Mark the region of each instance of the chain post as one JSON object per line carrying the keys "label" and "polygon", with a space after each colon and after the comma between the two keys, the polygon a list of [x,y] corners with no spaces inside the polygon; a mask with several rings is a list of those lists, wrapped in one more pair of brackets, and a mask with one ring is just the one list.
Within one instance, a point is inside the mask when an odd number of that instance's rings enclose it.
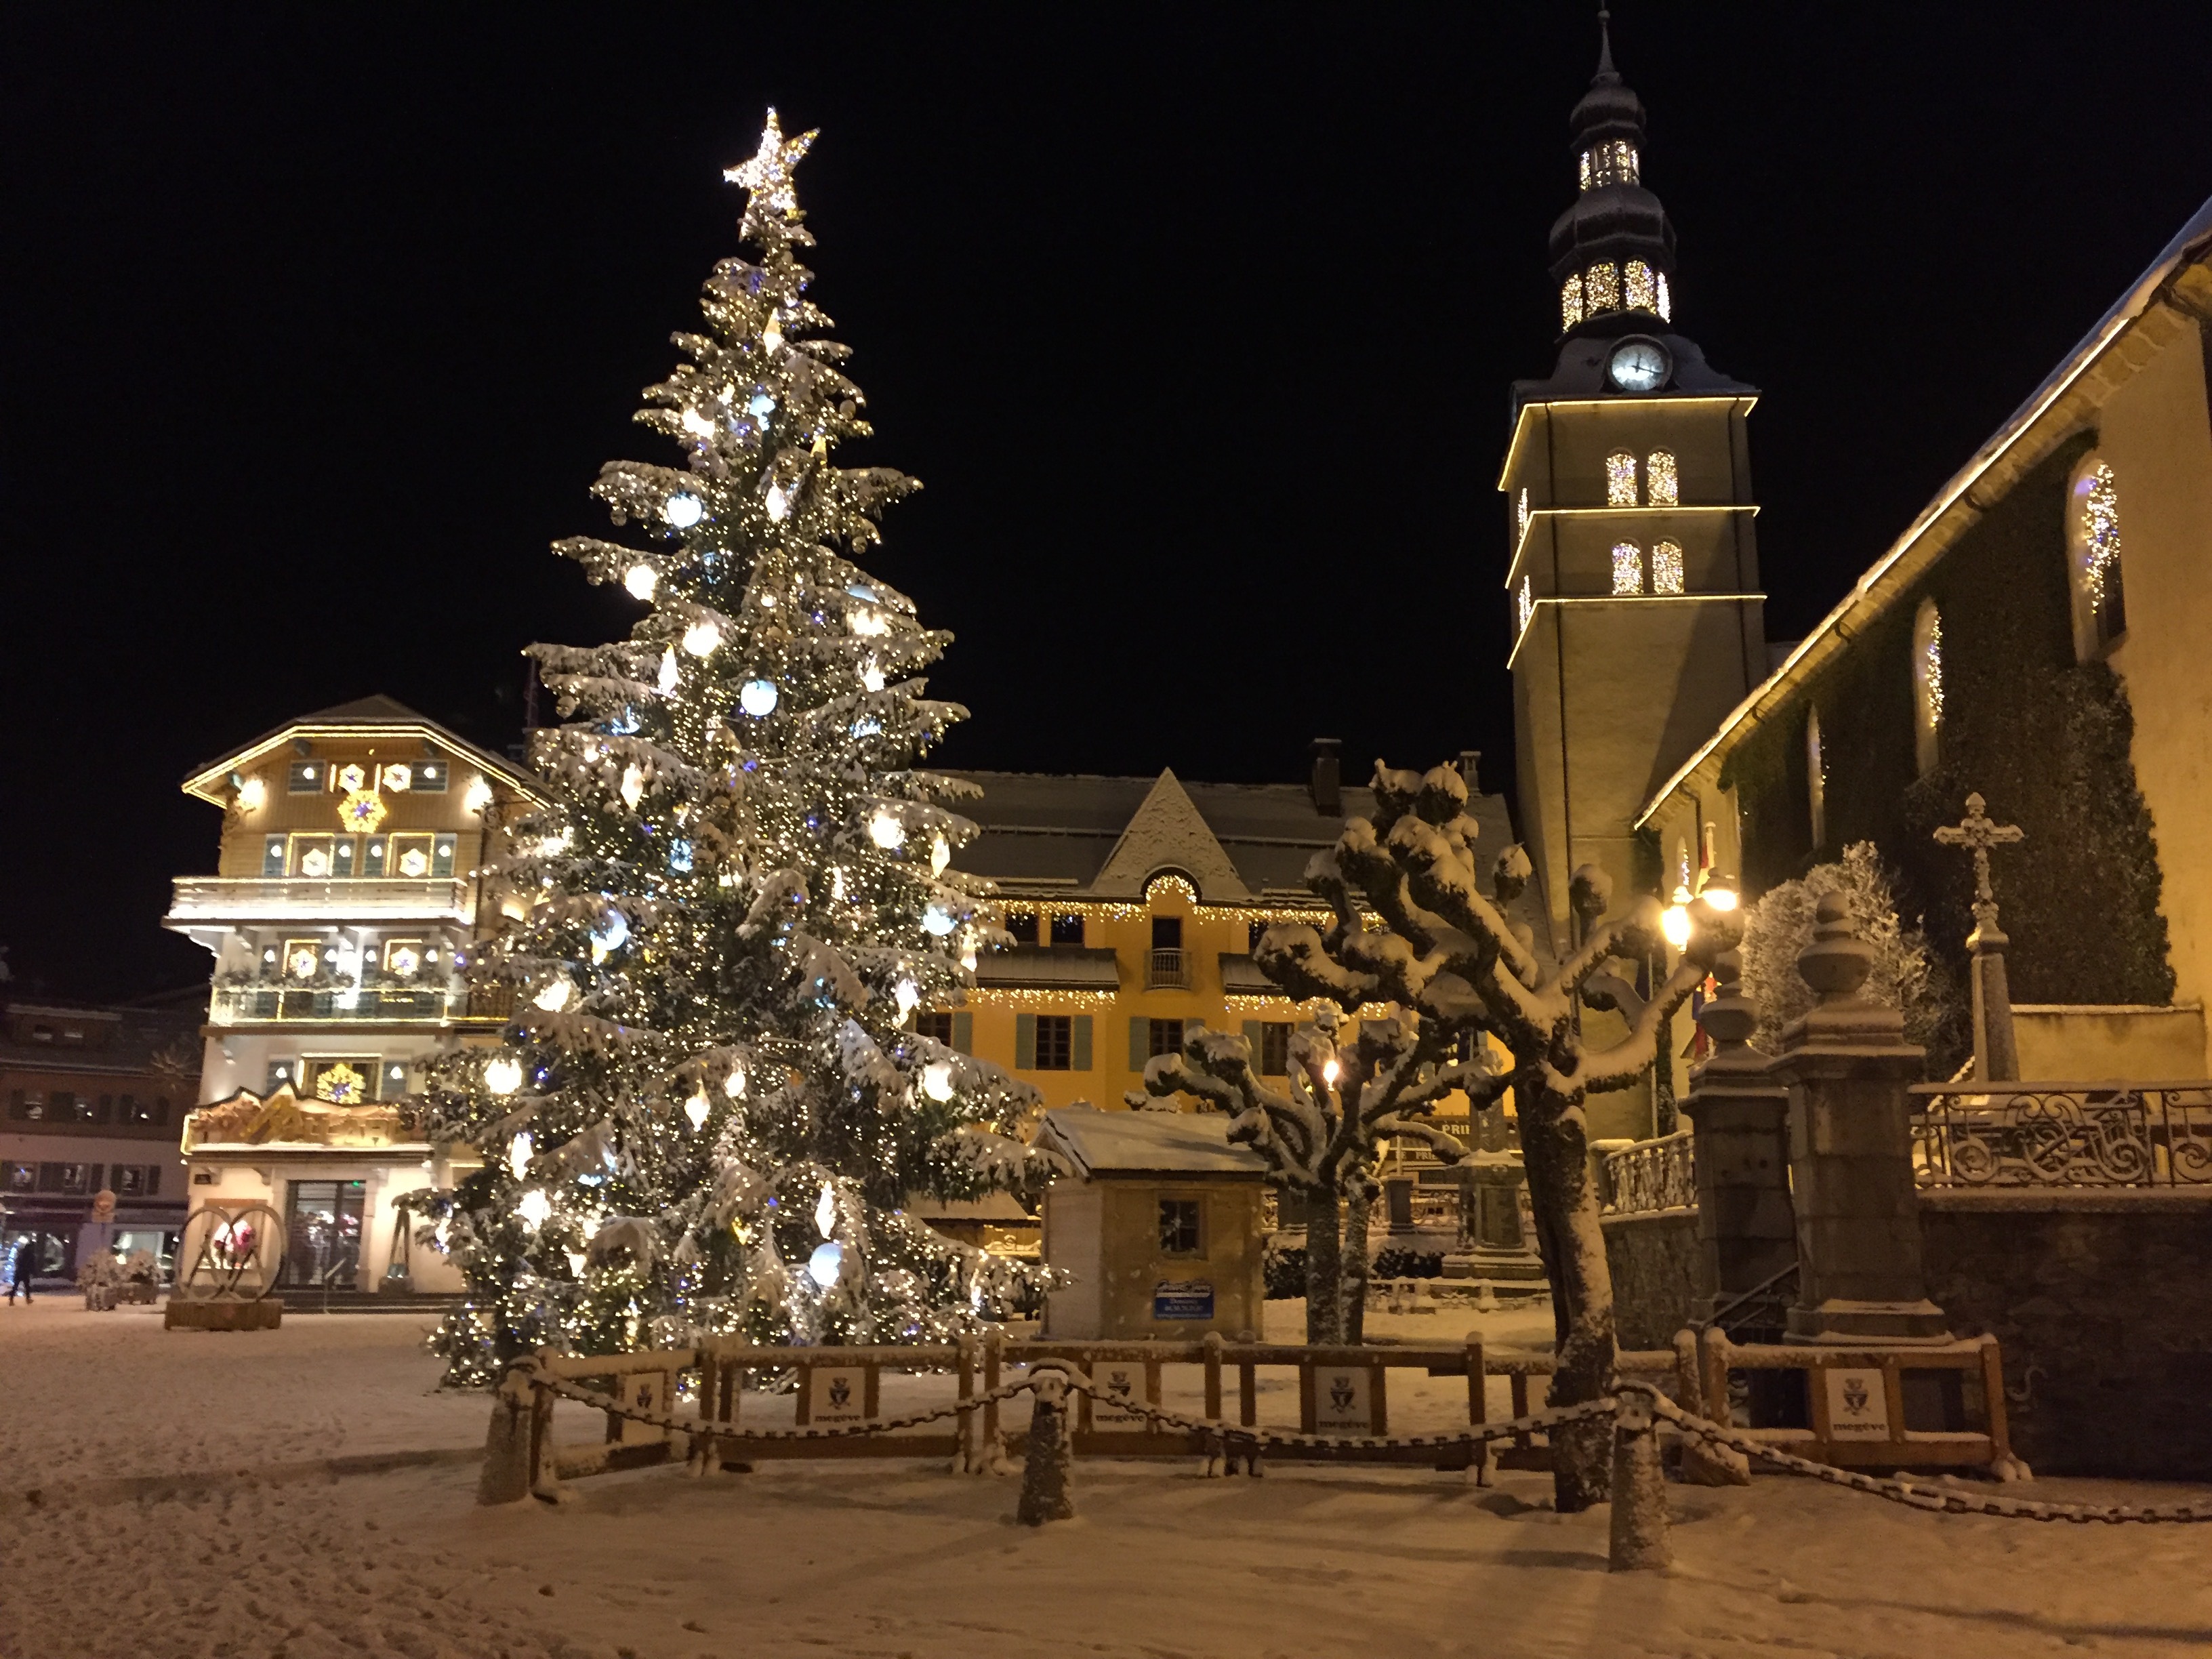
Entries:
{"label": "chain post", "polygon": [[1647,1386],[1630,1385],[1619,1390],[1616,1405],[1609,1541],[1609,1570],[1614,1571],[1657,1570],[1671,1565],[1664,1478],[1651,1395]]}

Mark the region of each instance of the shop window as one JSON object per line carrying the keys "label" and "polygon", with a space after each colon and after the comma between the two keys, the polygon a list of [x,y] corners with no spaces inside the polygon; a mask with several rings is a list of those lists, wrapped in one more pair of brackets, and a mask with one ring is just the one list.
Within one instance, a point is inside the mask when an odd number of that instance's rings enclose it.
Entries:
{"label": "shop window", "polygon": [[1158,1200],[1158,1232],[1160,1253],[1170,1255],[1195,1255],[1202,1253],[1202,1200],[1193,1199],[1162,1199]]}
{"label": "shop window", "polygon": [[1085,943],[1085,917],[1079,913],[1054,915],[1051,920],[1050,938],[1052,945],[1080,947]]}

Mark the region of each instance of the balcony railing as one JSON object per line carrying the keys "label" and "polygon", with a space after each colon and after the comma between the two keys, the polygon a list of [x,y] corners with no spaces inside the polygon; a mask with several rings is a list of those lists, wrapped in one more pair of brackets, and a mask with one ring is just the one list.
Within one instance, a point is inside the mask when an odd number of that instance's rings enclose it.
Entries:
{"label": "balcony railing", "polygon": [[1186,989],[1191,987],[1191,953],[1179,949],[1154,949],[1148,953],[1146,989],[1178,988]]}
{"label": "balcony railing", "polygon": [[175,879],[170,922],[381,919],[466,921],[473,910],[469,882],[450,878],[413,879],[393,878],[343,878],[191,877]]}
{"label": "balcony railing", "polygon": [[211,999],[210,1022],[220,1025],[269,1023],[315,1022],[437,1023],[471,1016],[468,993],[429,986],[418,989],[326,988],[288,988],[250,986],[218,988]]}
{"label": "balcony railing", "polygon": [[1916,1085],[1913,1127],[1915,1178],[1923,1188],[2006,1188],[2181,1187],[2212,1183],[2212,1079],[2154,1083],[2075,1082]]}
{"label": "balcony railing", "polygon": [[1698,1203],[1692,1131],[1685,1130],[1659,1139],[1626,1143],[1598,1142],[1601,1206],[1605,1215],[1628,1215],[1694,1208]]}

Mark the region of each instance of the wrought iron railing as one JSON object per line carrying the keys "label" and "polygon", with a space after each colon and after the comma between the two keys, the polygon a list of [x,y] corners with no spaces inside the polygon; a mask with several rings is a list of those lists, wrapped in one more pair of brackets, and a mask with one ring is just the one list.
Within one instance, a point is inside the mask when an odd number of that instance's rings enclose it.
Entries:
{"label": "wrought iron railing", "polygon": [[1599,1165],[1602,1212],[1620,1215],[1692,1208],[1698,1204],[1693,1133],[1685,1130],[1658,1139],[1629,1143],[1602,1152]]}
{"label": "wrought iron railing", "polygon": [[1155,949],[1149,951],[1146,977],[1146,988],[1188,988],[1191,983],[1190,953],[1179,949]]}
{"label": "wrought iron railing", "polygon": [[1915,1178],[1922,1188],[2173,1187],[2212,1184],[2212,1079],[2175,1082],[2075,1082],[1916,1085],[1913,1127]]}
{"label": "wrought iron railing", "polygon": [[436,1023],[461,1017],[468,1006],[466,993],[434,987],[418,988],[296,988],[246,986],[219,988],[211,997],[210,1019],[215,1024],[305,1022],[410,1022]]}

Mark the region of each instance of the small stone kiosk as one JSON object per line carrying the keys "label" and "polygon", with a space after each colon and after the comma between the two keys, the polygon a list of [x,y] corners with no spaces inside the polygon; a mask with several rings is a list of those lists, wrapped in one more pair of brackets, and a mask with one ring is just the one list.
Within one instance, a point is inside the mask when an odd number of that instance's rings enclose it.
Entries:
{"label": "small stone kiosk", "polygon": [[1104,1110],[1080,1103],[1046,1112],[1036,1143],[1063,1158],[1072,1172],[1052,1183],[1044,1202],[1043,1253],[1047,1265],[1072,1275],[1073,1284],[1049,1295],[1042,1335],[1053,1340],[1192,1339],[1213,1331],[1231,1338],[1263,1332],[1266,1164],[1255,1152],[1228,1143],[1225,1115],[1167,1111]]}

